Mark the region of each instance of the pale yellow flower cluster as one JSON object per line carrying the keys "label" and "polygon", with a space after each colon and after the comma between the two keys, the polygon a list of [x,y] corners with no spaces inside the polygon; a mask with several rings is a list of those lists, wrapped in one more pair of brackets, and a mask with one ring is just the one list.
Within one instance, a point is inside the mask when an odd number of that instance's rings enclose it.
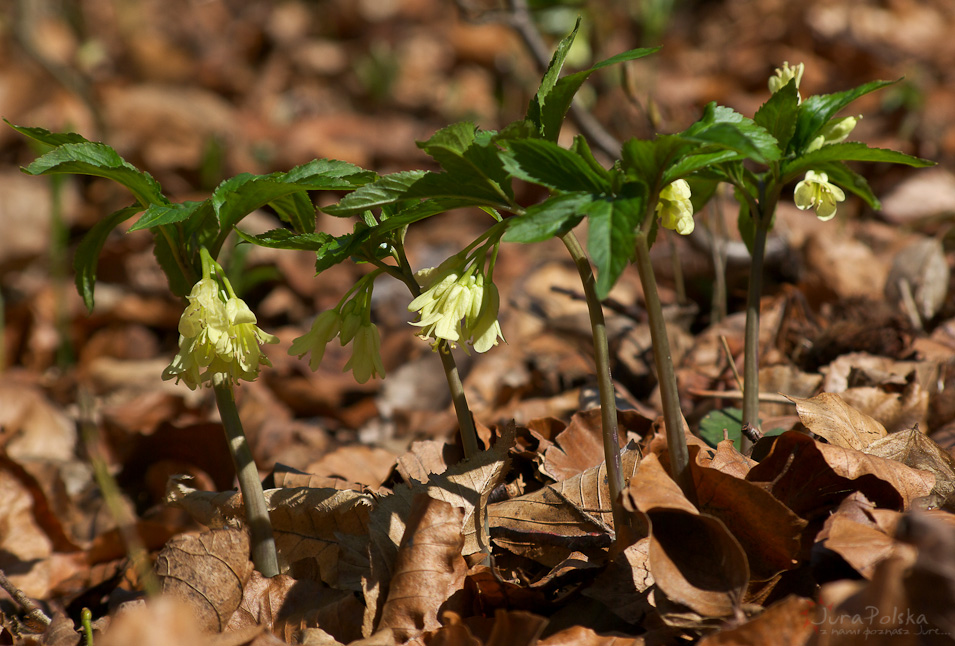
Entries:
{"label": "pale yellow flower cluster", "polygon": [[418,334],[423,338],[448,341],[453,348],[457,342],[468,341],[479,354],[485,352],[498,343],[503,337],[498,319],[499,303],[499,293],[493,282],[474,266],[465,269],[463,261],[442,264],[439,268],[430,268],[417,272],[416,277],[425,290],[408,305],[408,310],[419,314],[418,321],[411,324],[422,328]]}
{"label": "pale yellow flower cluster", "polygon": [[259,346],[264,343],[277,343],[279,339],[256,326],[257,319],[244,301],[234,296],[226,298],[219,285],[213,277],[205,277],[196,283],[188,296],[189,303],[179,322],[179,351],[162,375],[163,379],[182,381],[191,389],[214,382],[217,375],[224,381],[236,383],[240,380],[253,381],[257,376],[261,365],[272,365]]}
{"label": "pale yellow flower cluster", "polygon": [[674,181],[661,190],[656,208],[656,213],[659,218],[663,227],[675,231],[681,235],[689,235],[694,229],[695,225],[693,217],[694,210],[690,199],[691,195],[690,187],[686,180],[679,179]]}

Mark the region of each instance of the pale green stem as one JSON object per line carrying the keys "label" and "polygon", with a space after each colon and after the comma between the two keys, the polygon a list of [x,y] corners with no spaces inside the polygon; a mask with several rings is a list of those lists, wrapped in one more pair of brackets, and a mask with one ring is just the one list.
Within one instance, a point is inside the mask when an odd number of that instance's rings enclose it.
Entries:
{"label": "pale green stem", "polygon": [[680,487],[687,499],[695,503],[697,498],[690,468],[688,450],[684,429],[684,420],[681,410],[674,367],[663,313],[649,252],[647,237],[643,230],[636,233],[635,247],[636,263],[641,280],[651,333],[651,340],[661,395],[670,463],[671,475]]}
{"label": "pale green stem", "polygon": [[213,384],[217,405],[226,435],[230,452],[233,459],[244,504],[251,538],[251,557],[256,569],[265,577],[273,577],[279,574],[278,560],[272,527],[262,487],[256,466],[238,414],[232,386],[224,376],[216,374]]}
{"label": "pale green stem", "polygon": [[591,322],[598,389],[600,399],[603,442],[612,513],[616,536],[620,539],[624,533],[621,529],[629,525],[629,516],[623,507],[621,496],[624,486],[620,452],[615,390],[613,385],[610,367],[609,348],[606,326],[601,304],[597,294],[593,272],[589,261],[578,239],[571,231],[560,236],[577,268],[582,284]]}

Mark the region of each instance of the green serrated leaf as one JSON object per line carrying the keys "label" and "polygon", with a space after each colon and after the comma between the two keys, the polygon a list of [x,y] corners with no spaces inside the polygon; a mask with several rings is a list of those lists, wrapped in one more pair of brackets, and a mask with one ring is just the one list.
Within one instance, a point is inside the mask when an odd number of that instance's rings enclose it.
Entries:
{"label": "green serrated leaf", "polygon": [[656,52],[659,47],[628,50],[598,63],[588,69],[560,78],[543,100],[540,119],[542,137],[547,140],[557,141],[561,128],[574,97],[583,84],[592,73],[605,67],[619,63],[638,59]]}
{"label": "green serrated leaf", "polygon": [[316,224],[316,208],[308,194],[303,191],[299,191],[273,199],[269,204],[276,212],[282,220],[290,224],[296,232],[303,233],[314,232]]}
{"label": "green serrated leaf", "polygon": [[76,133],[54,133],[44,128],[38,127],[16,126],[4,118],[5,123],[18,132],[34,140],[49,146],[54,147],[66,144],[71,144],[88,142],[88,140]]}
{"label": "green serrated leaf", "polygon": [[782,154],[776,139],[764,128],[752,120],[727,107],[711,103],[705,109],[703,117],[679,136],[686,140],[715,145],[730,149],[762,163],[778,160]]}
{"label": "green serrated leaf", "polygon": [[543,108],[558,81],[561,70],[579,29],[581,20],[578,16],[573,31],[560,41],[543,76],[536,95],[531,101],[527,111],[526,120],[534,124],[538,133],[543,133]]}
{"label": "green serrated leaf", "polygon": [[337,204],[322,208],[323,212],[339,217],[345,217],[358,214],[368,209],[378,208],[401,199],[405,199],[410,187],[426,175],[428,171],[415,170],[413,171],[403,171],[383,176],[372,182],[364,185],[345,196]]}
{"label": "green serrated leaf", "polygon": [[97,266],[101,250],[110,233],[120,224],[142,210],[142,206],[136,205],[118,210],[96,223],[85,235],[77,247],[74,257],[73,264],[75,271],[75,282],[77,290],[83,300],[88,311],[92,311],[94,306],[94,294]]}
{"label": "green serrated leaf", "polygon": [[268,248],[318,251],[327,247],[335,237],[325,232],[298,233],[287,229],[277,228],[258,235],[249,234],[236,227],[235,231],[240,238],[249,243]]}
{"label": "green serrated leaf", "polygon": [[601,193],[611,190],[607,174],[598,174],[585,159],[575,152],[561,147],[555,143],[543,140],[526,139],[507,141],[507,151],[502,155],[506,169],[514,176],[524,180],[564,192],[580,192]]}
{"label": "green serrated leaf", "polygon": [[871,148],[860,142],[844,142],[825,145],[817,150],[803,155],[785,163],[782,167],[782,174],[784,178],[791,179],[808,170],[814,170],[823,163],[834,161],[857,161],[895,163],[916,167],[934,166],[934,162],[889,149]]}
{"label": "green serrated leaf", "polygon": [[[480,199],[497,203],[506,203],[512,196],[507,174],[494,144],[497,133],[477,130],[471,122],[463,122],[452,125],[440,130],[427,141],[417,144],[439,163],[447,176],[441,179],[442,182],[453,182],[463,186],[465,193]],[[420,195],[424,197],[431,197],[439,195]],[[425,180],[425,184],[433,180]]]}
{"label": "green serrated leaf", "polygon": [[814,95],[807,98],[799,107],[795,130],[788,147],[789,152],[798,152],[804,150],[828,121],[851,102],[864,95],[892,84],[895,81],[874,81],[862,85],[850,90],[826,95]]}
{"label": "green serrated leaf", "polygon": [[125,160],[109,145],[84,141],[79,143],[67,143],[60,145],[38,158],[23,170],[32,175],[41,175],[62,173],[91,175],[111,179],[123,185],[130,190],[144,208],[152,204],[168,204],[168,200],[163,196],[159,183],[147,173],[139,170]]}
{"label": "green serrated leaf", "polygon": [[141,218],[129,228],[130,232],[181,222],[191,217],[203,206],[209,207],[207,202],[188,201],[183,203],[169,204],[156,204],[150,205]]}
{"label": "green serrated leaf", "polygon": [[594,200],[584,207],[588,220],[588,251],[597,270],[596,290],[599,298],[606,298],[618,278],[633,257],[635,241],[635,229],[641,223],[645,206],[645,196],[611,200],[605,199]]}
{"label": "green serrated leaf", "polygon": [[358,166],[344,161],[324,159],[316,159],[293,168],[283,175],[283,181],[308,190],[346,190],[360,186],[374,180],[378,176],[372,171],[365,170]]}
{"label": "green serrated leaf", "polygon": [[763,128],[777,140],[780,149],[786,150],[795,131],[799,107],[798,92],[794,78],[787,85],[771,95],[769,99],[759,108],[754,116],[754,122]]}
{"label": "green serrated leaf", "polygon": [[586,207],[594,200],[590,193],[566,193],[553,196],[543,202],[530,206],[523,215],[508,219],[508,228],[503,238],[507,242],[529,243],[543,241],[570,230],[577,225],[584,216]]}

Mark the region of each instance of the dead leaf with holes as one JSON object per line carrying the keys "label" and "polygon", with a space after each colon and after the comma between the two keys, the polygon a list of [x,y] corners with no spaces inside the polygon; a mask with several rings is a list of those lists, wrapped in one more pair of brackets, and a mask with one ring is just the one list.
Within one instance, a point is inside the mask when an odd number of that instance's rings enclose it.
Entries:
{"label": "dead leaf with holes", "polygon": [[796,404],[798,414],[803,424],[815,434],[825,439],[832,445],[862,451],[873,442],[887,435],[885,427],[874,419],[850,406],[838,395],[831,393],[822,393],[810,399],[788,398]]}
{"label": "dead leaf with holes", "polygon": [[696,625],[711,619],[732,616],[739,610],[750,576],[748,560],[740,544],[722,521],[714,516],[702,513],[688,500],[654,455],[649,455],[642,460],[623,495],[624,507],[632,513],[641,512],[650,523],[649,567],[656,585],[655,601],[657,609],[668,624],[675,625]]}

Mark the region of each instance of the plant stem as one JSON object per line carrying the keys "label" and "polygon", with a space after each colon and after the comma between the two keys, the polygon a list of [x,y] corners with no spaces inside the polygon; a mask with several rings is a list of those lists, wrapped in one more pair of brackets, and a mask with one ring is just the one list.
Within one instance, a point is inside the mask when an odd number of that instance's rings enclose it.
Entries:
{"label": "plant stem", "polygon": [[477,434],[472,415],[469,408],[461,379],[449,343],[442,339],[437,345],[437,352],[440,356],[447,380],[459,426],[465,459],[472,458],[480,452],[477,439]]}
{"label": "plant stem", "polygon": [[629,525],[629,517],[622,505],[621,496],[624,486],[620,453],[615,392],[611,375],[607,332],[601,304],[597,294],[593,272],[589,261],[576,236],[570,231],[560,236],[576,266],[581,280],[589,313],[592,330],[597,380],[601,406],[601,414],[603,437],[603,445],[615,532],[619,539],[624,533],[621,529]]}
{"label": "plant stem", "polygon": [[216,375],[213,385],[218,408],[236,470],[240,491],[242,495],[251,537],[251,556],[256,569],[265,577],[273,577],[279,574],[277,553],[270,519],[257,469],[237,411],[232,385],[220,375]]}
{"label": "plant stem", "polygon": [[[768,228],[763,222],[764,218],[758,216],[753,246],[746,307],[746,318],[744,342],[743,404],[742,425],[758,428],[759,390],[759,380],[758,376],[759,360],[759,322],[763,267]],[[745,453],[752,446],[745,434],[741,434],[741,452]]]}
{"label": "plant stem", "polygon": [[670,462],[671,474],[689,501],[696,503],[695,488],[689,466],[688,448],[684,431],[685,422],[681,411],[676,379],[664,317],[650,257],[646,234],[640,230],[636,235],[635,246],[636,264],[640,275],[649,322],[654,356],[661,393],[663,412]]}

